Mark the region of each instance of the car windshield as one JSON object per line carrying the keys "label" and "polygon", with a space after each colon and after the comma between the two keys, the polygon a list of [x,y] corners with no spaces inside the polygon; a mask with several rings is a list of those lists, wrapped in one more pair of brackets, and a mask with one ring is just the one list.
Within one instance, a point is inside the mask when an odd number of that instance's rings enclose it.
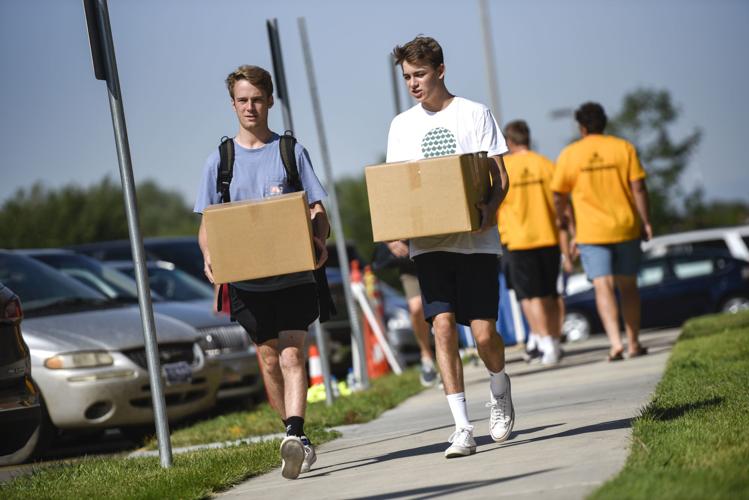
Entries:
{"label": "car windshield", "polygon": [[[179,301],[187,301],[207,299],[213,300],[214,294],[212,287],[208,284],[197,279],[171,265],[157,265],[149,264],[148,269],[151,290],[166,300]],[[134,276],[135,272],[132,266],[120,269],[130,276]]]}
{"label": "car windshield", "polygon": [[53,308],[64,308],[68,306],[81,306],[85,307],[106,305],[111,302],[102,294],[83,285],[46,265],[28,257],[4,252],[0,254],[0,281],[13,290],[22,300],[26,314],[31,316],[35,311],[39,312]]}
{"label": "car windshield", "polygon": [[[61,253],[57,254],[44,254],[34,255],[35,258],[57,269],[63,273],[115,300],[126,302],[137,302],[137,284],[131,277],[117,270],[102,264],[95,259],[84,255],[68,253]],[[160,301],[160,297],[154,294],[153,299]]]}
{"label": "car windshield", "polygon": [[148,253],[153,254],[159,260],[167,261],[172,263],[181,270],[204,281],[203,266],[203,256],[197,241],[197,239],[186,241],[145,241],[144,245]]}

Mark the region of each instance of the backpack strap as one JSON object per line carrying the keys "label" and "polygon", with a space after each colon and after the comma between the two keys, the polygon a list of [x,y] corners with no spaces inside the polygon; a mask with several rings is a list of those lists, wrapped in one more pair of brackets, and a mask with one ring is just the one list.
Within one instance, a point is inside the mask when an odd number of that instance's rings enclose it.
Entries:
{"label": "backpack strap", "polygon": [[220,162],[217,177],[217,192],[220,193],[220,199],[223,204],[231,201],[229,189],[233,175],[234,157],[234,143],[232,138],[224,136],[221,140],[219,147]]}
{"label": "backpack strap", "polygon": [[[217,192],[220,193],[220,203],[227,203],[231,201],[230,192],[230,185],[233,177],[234,155],[234,142],[232,138],[224,136],[221,140],[219,147],[219,151],[220,161],[217,174],[216,187]],[[227,308],[225,303],[229,297],[229,284],[223,284],[219,286],[216,308],[218,312],[222,311]],[[231,312],[229,307],[229,313],[231,318]]]}
{"label": "backpack strap", "polygon": [[295,148],[297,141],[292,132],[288,130],[280,138],[280,145],[279,145],[282,162],[285,168],[288,182],[294,191],[302,191],[304,188],[299,174],[295,151]]}

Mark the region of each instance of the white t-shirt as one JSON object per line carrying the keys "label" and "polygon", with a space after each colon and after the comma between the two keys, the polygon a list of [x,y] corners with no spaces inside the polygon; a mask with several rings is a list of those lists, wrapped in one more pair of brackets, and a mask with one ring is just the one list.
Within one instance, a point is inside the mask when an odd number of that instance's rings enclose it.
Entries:
{"label": "white t-shirt", "polygon": [[[486,151],[490,157],[505,154],[508,150],[504,138],[490,110],[484,105],[459,97],[454,97],[451,103],[444,109],[438,112],[430,112],[418,104],[395,117],[391,124],[388,137],[387,162],[407,161],[454,154],[462,154]],[[501,254],[498,231],[496,226],[480,233],[470,232],[410,239],[410,253],[412,257],[428,252],[443,251],[468,254],[478,253]]]}

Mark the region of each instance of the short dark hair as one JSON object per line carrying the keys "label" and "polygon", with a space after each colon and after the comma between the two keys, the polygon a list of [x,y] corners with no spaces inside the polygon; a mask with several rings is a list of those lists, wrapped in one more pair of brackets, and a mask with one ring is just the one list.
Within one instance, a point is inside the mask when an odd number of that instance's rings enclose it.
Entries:
{"label": "short dark hair", "polygon": [[264,93],[267,98],[273,96],[273,85],[271,76],[269,72],[261,67],[249,65],[241,65],[226,78],[226,84],[231,98],[234,99],[234,85],[241,80],[246,80],[251,84],[259,89]]}
{"label": "short dark hair", "polygon": [[510,122],[505,125],[504,134],[506,138],[516,144],[528,147],[530,146],[530,131],[527,123],[523,120],[516,120]]}
{"label": "short dark hair", "polygon": [[395,61],[394,65],[400,65],[405,61],[411,64],[424,61],[436,69],[444,63],[443,50],[439,43],[434,38],[423,36],[418,36],[402,46],[397,46],[391,51]]}
{"label": "short dark hair", "polygon": [[586,129],[588,133],[602,133],[606,127],[607,121],[607,117],[603,108],[600,104],[593,102],[586,102],[577,109],[575,113],[575,118],[578,123]]}

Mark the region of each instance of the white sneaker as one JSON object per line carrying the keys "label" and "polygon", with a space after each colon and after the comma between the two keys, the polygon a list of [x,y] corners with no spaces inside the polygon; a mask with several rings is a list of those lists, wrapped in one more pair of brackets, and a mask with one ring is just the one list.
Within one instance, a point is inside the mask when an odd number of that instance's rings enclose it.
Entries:
{"label": "white sneaker", "polygon": [[295,436],[288,436],[283,439],[280,447],[280,451],[282,459],[282,476],[287,479],[295,479],[299,476],[305,457],[305,449],[300,438]]}
{"label": "white sneaker", "polygon": [[546,366],[555,365],[559,363],[562,357],[562,353],[561,348],[555,346],[555,347],[548,351],[545,351],[541,360],[541,364]]}
{"label": "white sneaker", "polygon": [[468,456],[476,452],[476,443],[473,437],[473,426],[456,429],[447,441],[451,443],[451,445],[444,453],[445,458],[452,458],[464,456]]}
{"label": "white sneaker", "polygon": [[510,435],[514,425],[515,416],[513,403],[512,403],[510,378],[505,374],[507,378],[506,390],[501,396],[495,399],[493,395],[490,395],[490,401],[486,405],[490,410],[490,432],[492,439],[496,442],[502,442],[508,439]]}
{"label": "white sneaker", "polygon": [[304,447],[305,454],[303,462],[301,468],[300,473],[305,473],[310,471],[311,467],[316,461],[316,455],[314,447],[306,436],[302,436],[301,440]]}

